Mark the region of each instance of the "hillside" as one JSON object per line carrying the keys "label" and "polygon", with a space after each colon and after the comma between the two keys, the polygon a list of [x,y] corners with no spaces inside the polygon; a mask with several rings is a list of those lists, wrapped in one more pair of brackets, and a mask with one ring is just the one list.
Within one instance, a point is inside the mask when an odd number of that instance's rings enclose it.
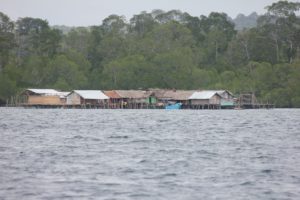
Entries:
{"label": "hillside", "polygon": [[246,28],[246,29],[248,28],[252,28],[256,27],[257,23],[258,22],[256,22],[259,16],[257,16],[259,15],[255,12],[251,13],[250,15],[246,16],[243,14],[238,14],[237,17],[232,20],[233,21],[235,25],[235,29],[238,30],[242,30]]}
{"label": "hillside", "polygon": [[[259,26],[255,26],[253,20],[258,17],[256,13],[246,16],[240,15],[234,20],[237,26],[230,20],[227,14],[223,13],[213,12],[206,16],[193,16],[179,10],[144,12],[135,15],[130,19],[126,19],[122,16],[111,15],[104,19],[102,24],[89,27],[72,27],[58,26],[65,34],[49,25],[46,20],[28,17],[23,18],[13,21],[4,13],[0,13],[0,101],[4,102],[25,88],[51,88],[59,90],[84,89],[93,89],[104,90],[117,89],[162,88],[191,90],[198,89],[226,89],[236,94],[248,92],[254,93],[260,101],[274,103],[278,107],[300,107],[300,36],[300,18],[295,15],[300,8],[300,3],[295,3],[284,1],[280,1],[267,7],[266,13],[261,20]],[[254,27],[241,31],[236,31],[245,27]]]}

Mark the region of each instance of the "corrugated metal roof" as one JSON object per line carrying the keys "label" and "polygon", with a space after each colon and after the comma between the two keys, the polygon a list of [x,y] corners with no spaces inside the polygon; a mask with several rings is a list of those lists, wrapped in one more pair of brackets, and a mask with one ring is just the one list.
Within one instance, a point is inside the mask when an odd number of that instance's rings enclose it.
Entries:
{"label": "corrugated metal roof", "polygon": [[109,97],[105,95],[102,91],[98,90],[73,90],[73,92],[74,92],[81,96],[82,98],[87,99],[91,99],[100,100],[109,99]]}
{"label": "corrugated metal roof", "polygon": [[64,92],[58,91],[54,89],[28,89],[25,91],[29,91],[35,94],[43,95],[48,96],[60,96],[60,98],[63,98],[67,96],[70,92]]}
{"label": "corrugated metal roof", "polygon": [[116,99],[120,99],[121,97],[116,91],[112,90],[113,91],[104,91],[104,94],[110,98]]}
{"label": "corrugated metal roof", "polygon": [[70,92],[58,92],[58,95],[61,97],[59,98],[64,98],[70,94]]}
{"label": "corrugated metal roof", "polygon": [[202,100],[206,99],[209,99],[213,97],[213,96],[217,94],[217,95],[221,96],[215,91],[202,91],[198,92],[194,92],[189,98],[190,99],[204,99]]}
{"label": "corrugated metal roof", "polygon": [[208,91],[217,92],[218,94],[222,96],[224,93],[229,93],[227,94],[233,95],[230,91],[226,90],[205,90]]}
{"label": "corrugated metal roof", "polygon": [[27,89],[27,91],[34,92],[32,93],[43,95],[56,95],[60,92],[59,91],[52,89]]}

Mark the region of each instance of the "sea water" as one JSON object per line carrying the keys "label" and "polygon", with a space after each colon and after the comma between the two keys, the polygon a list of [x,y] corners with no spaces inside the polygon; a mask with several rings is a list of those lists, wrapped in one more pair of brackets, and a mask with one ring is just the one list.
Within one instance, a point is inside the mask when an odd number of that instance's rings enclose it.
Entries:
{"label": "sea water", "polygon": [[0,199],[154,199],[182,199],[186,200],[211,199],[300,199],[300,109],[244,110],[98,110],[64,109],[34,109],[0,108]]}

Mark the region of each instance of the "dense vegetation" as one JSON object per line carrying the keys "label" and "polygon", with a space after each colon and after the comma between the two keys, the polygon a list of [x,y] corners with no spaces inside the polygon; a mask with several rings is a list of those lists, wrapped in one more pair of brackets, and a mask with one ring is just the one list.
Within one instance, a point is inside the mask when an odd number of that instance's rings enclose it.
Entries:
{"label": "dense vegetation", "polygon": [[134,16],[127,22],[123,16],[112,15],[103,20],[102,25],[75,28],[65,34],[55,28],[51,28],[45,20],[27,17],[19,19],[15,22],[11,21],[8,16],[0,12],[0,99],[4,102],[9,97],[18,93],[24,88],[52,88],[64,90],[79,89],[128,89],[151,88],[204,89],[228,89],[235,93],[246,92],[253,92],[262,100],[272,102],[281,107],[300,107],[300,18],[295,15],[300,7],[300,3],[280,1],[267,7],[266,14],[258,18],[256,27],[238,31],[225,13],[212,12],[209,16],[194,17],[176,10],[165,12],[161,10],[155,10],[150,13],[144,12]]}

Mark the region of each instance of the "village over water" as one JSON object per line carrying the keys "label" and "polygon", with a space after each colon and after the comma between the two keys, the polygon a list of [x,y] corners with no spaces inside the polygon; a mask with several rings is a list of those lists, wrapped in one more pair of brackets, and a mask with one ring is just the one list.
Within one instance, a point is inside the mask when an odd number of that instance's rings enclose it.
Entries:
{"label": "village over water", "polygon": [[32,108],[84,108],[113,109],[245,109],[268,108],[274,108],[273,104],[258,102],[254,94],[252,93],[239,94],[238,96],[227,90],[187,90],[165,89],[130,90],[75,90],[66,92],[53,89],[25,89],[23,92],[7,101],[6,106]]}

